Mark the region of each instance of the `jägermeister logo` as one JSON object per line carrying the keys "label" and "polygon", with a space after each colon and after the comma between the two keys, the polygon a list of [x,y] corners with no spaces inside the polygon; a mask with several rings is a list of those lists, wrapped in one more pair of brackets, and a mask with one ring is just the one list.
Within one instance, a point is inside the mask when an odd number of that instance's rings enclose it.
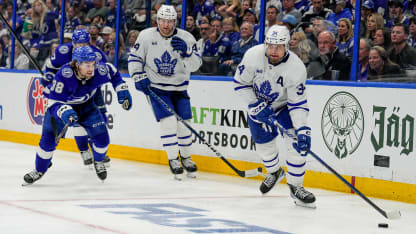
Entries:
{"label": "j\u00e4germeister logo", "polygon": [[340,159],[344,158],[353,153],[358,147],[362,139],[364,130],[364,118],[362,109],[357,99],[350,93],[342,91],[337,93],[330,97],[325,106],[322,114],[321,123],[321,130],[324,141],[329,150],[334,153],[334,155]]}

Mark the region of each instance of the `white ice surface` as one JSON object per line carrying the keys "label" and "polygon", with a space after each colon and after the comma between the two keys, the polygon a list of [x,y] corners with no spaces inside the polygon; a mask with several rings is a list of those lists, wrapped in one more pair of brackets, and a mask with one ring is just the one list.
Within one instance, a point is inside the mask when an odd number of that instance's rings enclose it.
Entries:
{"label": "white ice surface", "polygon": [[[112,159],[107,178],[104,183],[100,182],[94,171],[82,166],[80,154],[63,151],[56,151],[53,160],[53,165],[41,180],[30,186],[22,187],[23,175],[34,168],[35,154],[36,147],[0,141],[0,233],[69,233],[73,234],[94,233],[226,233],[232,231],[238,233],[416,233],[416,205],[371,198],[378,206],[387,211],[400,210],[403,218],[396,220],[387,220],[365,202],[359,196],[309,188],[317,198],[317,210],[294,206],[287,185],[280,184],[265,196],[261,195],[258,188],[261,181],[199,172],[196,179],[174,180],[167,166]],[[389,229],[378,228],[378,223],[389,223]]]}

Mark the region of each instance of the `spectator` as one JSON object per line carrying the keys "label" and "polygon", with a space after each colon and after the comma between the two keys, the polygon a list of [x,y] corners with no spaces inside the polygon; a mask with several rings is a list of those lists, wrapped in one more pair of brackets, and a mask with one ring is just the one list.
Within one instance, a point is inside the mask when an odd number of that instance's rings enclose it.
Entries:
{"label": "spectator", "polygon": [[200,26],[200,38],[197,42],[197,48],[198,52],[202,55],[204,54],[204,47],[205,43],[209,40],[209,35],[213,34],[212,33],[211,25],[208,23],[203,21]]}
{"label": "spectator", "polygon": [[293,29],[295,28],[296,24],[296,19],[293,15],[289,14],[286,14],[282,19],[280,23],[278,24],[286,26],[291,34],[292,32],[293,34]]}
{"label": "spectator", "polygon": [[[73,33],[69,32],[65,32],[64,35],[64,40],[63,42],[64,44],[72,41],[72,37]],[[57,43],[53,43],[51,46],[52,47],[50,48],[54,48],[52,45],[56,44]],[[50,52],[50,56],[51,55],[54,53]],[[50,57],[49,55],[48,58]]]}
{"label": "spectator", "polygon": [[104,43],[104,40],[100,37],[99,32],[100,34],[100,26],[96,24],[93,24],[89,26],[88,31],[90,35],[90,41],[91,45],[95,46],[99,48],[103,48],[102,47]]}
{"label": "spectator", "polygon": [[177,11],[177,21],[176,19],[177,24],[176,27],[180,28],[181,27],[182,15],[182,5],[178,5],[175,8],[176,13]]}
{"label": "spectator", "polygon": [[213,19],[211,22],[211,26],[213,30],[212,32],[209,36],[209,40],[206,41],[204,46],[204,50],[202,54],[204,56],[218,56],[219,60],[219,63],[223,63],[225,61],[230,59],[231,57],[231,50],[232,46],[230,40],[226,37],[222,31],[222,24],[220,20],[218,19]]}
{"label": "spectator", "polygon": [[[21,53],[21,47],[16,45],[15,47],[14,62],[14,69],[22,70],[26,70],[29,69],[29,60],[27,56],[25,54]],[[7,59],[7,67],[11,69],[10,65],[10,55]]]}
{"label": "spectator", "polygon": [[110,35],[113,33],[113,29],[111,27],[107,26],[106,26],[101,30],[101,38],[103,39],[104,43],[108,43],[110,39]]}
{"label": "spectator", "polygon": [[[51,56],[54,55],[56,49],[59,45],[60,44],[56,42],[51,44],[50,53],[48,57],[45,61],[44,66],[43,64],[42,70],[45,70],[46,68],[46,64],[49,63],[50,63]],[[72,33],[71,35],[71,42],[72,40]],[[66,43],[65,41],[64,43]]]}
{"label": "spectator", "polygon": [[388,2],[389,12],[390,20],[386,23],[386,27],[391,28],[395,25],[399,23],[405,24],[405,25],[409,26],[409,19],[407,16],[403,15],[403,5],[402,0],[391,0],[389,1]]}
{"label": "spectator", "polygon": [[374,2],[371,0],[367,0],[362,4],[361,8],[361,12],[360,29],[360,37],[364,37],[366,35],[367,29],[367,22],[368,16],[375,12]]}
{"label": "spectator", "polygon": [[151,19],[151,27],[157,27],[157,15],[156,14],[152,14]]}
{"label": "spectator", "polygon": [[[119,50],[119,55],[117,63],[117,67],[121,73],[128,73],[128,56],[129,56],[125,51],[125,50],[124,46],[120,45]],[[114,43],[110,43],[109,48],[109,52],[108,61],[110,61],[114,63],[115,55],[115,45]]]}
{"label": "spectator", "polygon": [[[266,0],[266,8],[267,10],[270,6],[274,6],[278,9],[279,13],[282,9],[282,5],[281,0]],[[261,4],[261,0],[254,0],[255,10],[256,14],[260,15]]]}
{"label": "spectator", "polygon": [[368,66],[369,53],[372,46],[370,40],[362,38],[361,40],[360,38],[359,54],[358,58],[359,62],[359,74],[357,77],[357,81],[367,81],[368,77],[368,73],[369,65]]}
{"label": "spectator", "polygon": [[246,51],[250,48],[258,44],[257,40],[254,39],[253,34],[253,26],[251,23],[247,22],[243,22],[243,23],[240,28],[240,31],[241,37],[238,41],[233,43],[232,48],[232,52],[231,59],[225,61],[221,64],[219,66],[219,70],[220,74],[230,76],[232,76],[235,71],[237,66],[241,61]]}
{"label": "spectator", "polygon": [[[108,0],[108,5],[109,5],[107,14],[105,16],[105,25],[110,27],[112,28],[116,28],[117,7],[117,0]],[[121,9],[120,20],[120,25],[124,25],[126,22],[126,16],[124,12],[123,8]]]}
{"label": "spectator", "polygon": [[[416,48],[416,16],[414,16],[410,18],[409,21],[410,26],[409,27],[409,35],[407,40],[407,44],[412,47],[415,48]],[[416,7],[416,4],[415,5]]]}
{"label": "spectator", "polygon": [[105,18],[101,15],[97,15],[93,17],[91,21],[91,24],[95,24],[99,26],[101,29],[104,26],[105,22]]}
{"label": "spectator", "polygon": [[109,8],[105,6],[105,1],[103,0],[93,0],[94,8],[90,9],[87,14],[84,20],[85,20],[86,23],[90,23],[95,16],[100,15],[104,18],[106,16],[110,9]]}
{"label": "spectator", "polygon": [[307,69],[307,78],[314,77],[323,73],[324,71],[320,63],[316,61],[319,57],[319,52],[317,48],[314,43],[307,38],[304,32],[300,31],[292,34],[290,42],[289,41],[290,50],[296,54],[302,60],[305,65]]}
{"label": "spectator", "polygon": [[326,22],[323,18],[318,16],[313,21],[312,34],[309,34],[308,38],[316,44],[314,45],[318,45],[318,39],[317,41],[318,36],[322,31],[327,30],[327,26]]}
{"label": "spectator", "polygon": [[336,44],[340,52],[348,57],[352,57],[353,53],[354,37],[353,39],[354,32],[352,28],[352,25],[349,19],[345,18],[343,18],[339,20],[338,25],[338,33],[337,42]]}
{"label": "spectator", "polygon": [[134,47],[136,41],[139,35],[139,31],[137,30],[132,30],[128,33],[127,38],[127,44],[126,42],[127,46],[126,51],[128,53],[130,53],[130,52]]}
{"label": "spectator", "polygon": [[384,48],[387,52],[390,49],[391,45],[391,32],[389,28],[385,28],[381,29],[378,29],[375,34],[373,42],[375,46],[380,46]]}
{"label": "spectator", "polygon": [[375,34],[378,29],[383,29],[384,27],[384,21],[383,17],[379,14],[377,13],[373,13],[368,16],[366,26],[367,31],[366,32],[365,38],[372,40],[374,40],[374,38]]}
{"label": "spectator", "polygon": [[254,11],[250,7],[250,9],[245,10],[243,17],[243,21],[247,21],[254,25],[256,25],[258,21],[257,17]]}
{"label": "spectator", "polygon": [[202,18],[201,16],[200,24],[199,25],[203,23],[211,24],[212,17],[208,16],[203,16]]}
{"label": "spectator", "polygon": [[284,15],[289,14],[293,15],[296,19],[296,23],[299,23],[301,20],[302,16],[300,12],[295,8],[295,0],[282,0],[284,11],[280,12],[277,17],[277,20],[280,21],[283,19]]}
{"label": "spectator", "polygon": [[[309,0],[295,0],[295,9],[297,9],[301,14],[302,15],[309,10],[310,6]],[[299,20],[298,23],[300,22]]]}
{"label": "spectator", "polygon": [[[312,7],[308,8],[310,9],[304,13],[301,20],[303,22],[312,23],[313,19],[318,16],[324,18],[324,19],[328,17],[332,12],[333,11],[329,9],[324,7],[324,0],[312,0]],[[305,32],[309,33],[313,30],[311,29],[308,29],[310,30]]]}
{"label": "spectator", "polygon": [[319,60],[321,64],[325,69],[325,71],[322,75],[318,76],[318,79],[329,80],[349,80],[349,76],[351,67],[351,63],[350,59],[341,53],[336,46],[336,38],[333,32],[325,30],[319,34],[318,39],[318,47],[320,55]]}
{"label": "spectator", "polygon": [[202,16],[207,16],[214,17],[215,15],[215,8],[212,1],[210,0],[198,0],[194,6],[193,13],[194,18],[195,18],[199,25]]}
{"label": "spectator", "polygon": [[223,25],[223,29],[224,35],[226,38],[227,36],[230,41],[231,45],[240,39],[240,36],[239,29],[234,19],[235,18],[229,17],[224,19],[223,19],[222,23]]}
{"label": "spectator", "polygon": [[197,42],[200,38],[200,31],[198,27],[197,27],[193,16],[187,16],[186,21],[186,30],[192,34],[196,40]]}
{"label": "spectator", "polygon": [[264,32],[266,33],[270,27],[276,24],[277,24],[277,16],[279,12],[279,10],[273,5],[272,5],[268,7],[266,13],[267,26],[265,28]]}
{"label": "spectator", "polygon": [[77,15],[74,7],[72,6],[71,6],[67,9],[66,13],[66,17],[67,16],[64,28],[65,33],[66,32],[73,33],[73,32],[77,26],[81,24],[81,21]]}
{"label": "spectator", "polygon": [[42,66],[44,61],[49,54],[50,47],[53,42],[58,42],[58,34],[56,28],[55,21],[57,18],[57,14],[51,12],[47,13],[47,8],[45,4],[42,0],[34,0],[32,4],[32,23],[33,21],[32,39],[30,40],[31,48],[31,54],[34,58],[38,60]]}
{"label": "spectator", "polygon": [[373,80],[380,79],[388,77],[400,76],[404,75],[403,71],[400,68],[400,66],[392,62],[387,56],[386,50],[382,47],[378,46],[375,46],[371,48],[369,55],[369,80]]}
{"label": "spectator", "polygon": [[409,31],[408,27],[404,24],[399,23],[394,25],[391,33],[392,47],[388,53],[388,55],[391,61],[397,64],[399,64],[402,69],[415,69],[416,63],[416,49],[409,46],[406,42],[408,37]]}
{"label": "spectator", "polygon": [[236,24],[237,22],[238,26],[242,26],[241,25],[243,21],[243,17],[244,13],[247,9],[253,8],[251,0],[244,0],[242,4],[242,7],[241,12],[236,18]]}
{"label": "spectator", "polygon": [[345,0],[336,0],[336,5],[333,13],[332,13],[325,19],[331,22],[335,25],[337,25],[339,20],[342,18],[346,18],[352,21],[352,15],[349,9],[344,7],[346,6],[346,4]]}
{"label": "spectator", "polygon": [[[13,24],[12,16],[13,14],[13,6],[12,2],[7,2],[5,3],[6,15],[6,19],[10,26],[14,25]],[[23,27],[24,21],[21,17],[17,15],[16,18],[16,29],[15,31],[17,35],[20,35],[22,31]]]}

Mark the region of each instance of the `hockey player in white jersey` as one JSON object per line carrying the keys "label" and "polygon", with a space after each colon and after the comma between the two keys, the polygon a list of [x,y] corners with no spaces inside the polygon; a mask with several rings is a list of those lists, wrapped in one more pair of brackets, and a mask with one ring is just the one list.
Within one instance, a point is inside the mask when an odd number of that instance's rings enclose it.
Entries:
{"label": "hockey player in white jersey", "polygon": [[[168,104],[170,108],[176,111],[178,115],[189,123],[192,116],[189,96],[187,90],[190,78],[190,73],[197,70],[201,66],[202,61],[196,47],[196,40],[189,32],[176,28],[177,14],[173,6],[166,5],[162,5],[157,12],[157,22],[158,26],[144,30],[140,34],[129,57],[129,63],[128,67],[130,75],[135,81],[136,90],[142,91],[145,95],[149,95],[149,88]],[[171,172],[175,175],[175,179],[181,180],[184,167],[189,177],[194,177],[197,170],[195,163],[191,160],[190,149],[192,142],[190,130],[186,128],[184,124],[180,122],[153,98],[149,96],[151,105],[155,115],[156,119],[160,124],[161,139],[164,149],[167,153]]]}
{"label": "hockey player in white jersey", "polygon": [[261,157],[265,167],[269,173],[260,186],[260,191],[264,194],[271,190],[275,184],[281,181],[286,175],[281,165],[277,140],[279,132],[275,125],[276,121],[286,129],[296,134],[297,141],[285,137],[286,146],[288,151],[286,163],[287,169],[287,183],[290,189],[291,196],[297,205],[315,208],[315,196],[310,192],[304,189],[303,184],[307,151],[311,145],[310,129],[307,120],[309,110],[307,100],[305,81],[306,81],[306,69],[302,61],[293,53],[288,50],[290,34],[287,28],[276,24],[270,28],[266,35],[265,43],[251,48],[247,51],[238,67],[234,78],[235,90],[248,106],[249,124],[251,134],[256,144],[256,151]]}

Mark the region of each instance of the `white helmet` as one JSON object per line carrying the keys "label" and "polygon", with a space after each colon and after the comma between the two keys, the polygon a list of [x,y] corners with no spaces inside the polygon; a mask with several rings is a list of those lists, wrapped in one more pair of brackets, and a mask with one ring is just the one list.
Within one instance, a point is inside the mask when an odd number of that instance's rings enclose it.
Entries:
{"label": "white helmet", "polygon": [[287,49],[290,39],[290,33],[286,26],[278,25],[273,25],[268,31],[265,38],[265,44],[284,44]]}
{"label": "white helmet", "polygon": [[175,9],[172,5],[165,5],[163,4],[159,9],[157,13],[157,19],[164,19],[173,20],[171,19],[177,20],[177,13]]}

